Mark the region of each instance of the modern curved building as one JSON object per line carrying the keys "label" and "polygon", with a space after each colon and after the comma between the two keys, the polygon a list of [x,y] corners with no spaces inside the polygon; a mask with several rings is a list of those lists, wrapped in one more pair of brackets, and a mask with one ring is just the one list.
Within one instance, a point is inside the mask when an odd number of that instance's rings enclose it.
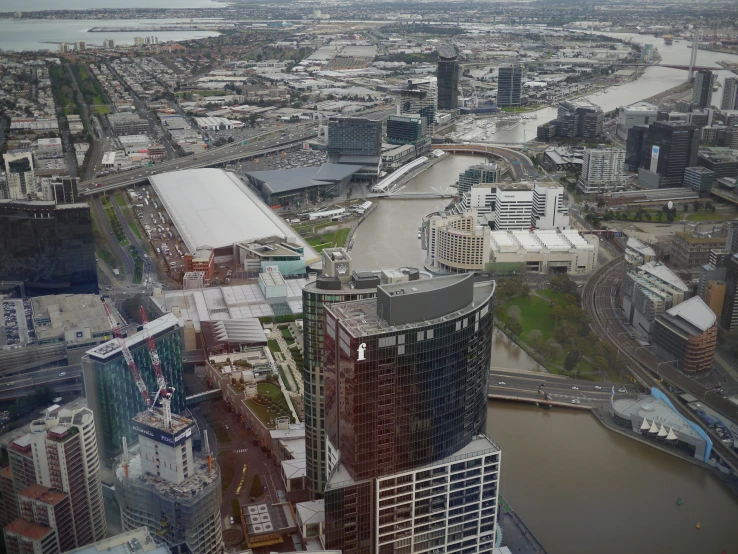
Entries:
{"label": "modern curved building", "polygon": [[428,257],[426,261],[426,267],[430,270],[444,273],[463,272],[479,270],[484,268],[485,264],[489,262],[490,244],[490,227],[478,225],[476,209],[467,213],[452,215],[440,214],[431,216],[428,220]]}
{"label": "modern curved building", "polygon": [[475,284],[473,275],[467,274],[378,286],[376,299],[336,303],[325,307],[325,397],[328,482],[325,491],[326,547],[350,554],[404,552],[493,552],[501,450],[486,435],[487,383],[491,352],[493,282]]}

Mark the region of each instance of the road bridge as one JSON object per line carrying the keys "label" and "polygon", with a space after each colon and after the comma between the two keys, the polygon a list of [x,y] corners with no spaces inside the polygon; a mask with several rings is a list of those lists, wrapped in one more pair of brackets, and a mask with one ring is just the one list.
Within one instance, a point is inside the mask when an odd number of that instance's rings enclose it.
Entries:
{"label": "road bridge", "polygon": [[82,392],[83,388],[83,374],[81,365],[77,365],[49,368],[2,378],[0,382],[0,401],[8,401],[29,395],[34,388],[49,386],[57,393]]}
{"label": "road bridge", "polygon": [[369,199],[375,198],[390,199],[423,199],[446,198],[453,198],[455,194],[448,193],[418,192],[398,192],[394,193],[372,193],[365,196]]}

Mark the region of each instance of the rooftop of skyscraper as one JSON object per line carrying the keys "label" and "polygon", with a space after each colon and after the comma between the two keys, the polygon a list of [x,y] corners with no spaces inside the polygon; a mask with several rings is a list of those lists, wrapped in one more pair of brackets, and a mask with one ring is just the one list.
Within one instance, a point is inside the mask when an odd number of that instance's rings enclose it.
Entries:
{"label": "rooftop of skyscraper", "polygon": [[170,420],[171,426],[168,425],[162,409],[154,408],[152,411],[148,410],[140,413],[133,418],[135,422],[163,431],[171,433],[177,433],[193,425],[194,421],[176,414],[171,414]]}
{"label": "rooftop of skyscraper", "polygon": [[69,552],[66,554],[95,554],[99,553],[112,554],[140,554],[152,552],[155,554],[169,554],[170,550],[163,544],[157,545],[147,527],[141,527],[105,539],[78,549]]}
{"label": "rooftop of skyscraper", "polygon": [[490,281],[474,284],[474,274],[463,274],[440,277],[428,280],[382,285],[377,288],[378,298],[329,305],[325,308],[339,319],[352,335],[357,337],[415,328],[453,319],[468,313],[490,297],[494,290],[495,283]]}

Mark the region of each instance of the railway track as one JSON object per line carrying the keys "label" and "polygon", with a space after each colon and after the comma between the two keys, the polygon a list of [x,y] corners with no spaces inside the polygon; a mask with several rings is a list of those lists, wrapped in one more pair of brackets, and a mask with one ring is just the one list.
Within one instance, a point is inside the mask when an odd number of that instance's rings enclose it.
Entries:
{"label": "railway track", "polygon": [[[738,454],[723,443],[719,437],[687,408],[682,403],[677,396],[663,385],[663,381],[667,381],[680,389],[690,393],[726,417],[738,413],[734,405],[722,397],[715,395],[705,402],[709,390],[683,373],[669,365],[632,339],[621,325],[618,316],[617,291],[625,266],[623,257],[619,257],[612,260],[595,271],[587,281],[582,291],[582,307],[592,319],[591,327],[599,335],[613,344],[618,350],[618,355],[626,357],[628,370],[637,381],[647,388],[655,387],[662,390],[681,414],[701,427],[712,440],[714,450],[733,471],[738,475]],[[627,336],[627,340],[620,339]]]}

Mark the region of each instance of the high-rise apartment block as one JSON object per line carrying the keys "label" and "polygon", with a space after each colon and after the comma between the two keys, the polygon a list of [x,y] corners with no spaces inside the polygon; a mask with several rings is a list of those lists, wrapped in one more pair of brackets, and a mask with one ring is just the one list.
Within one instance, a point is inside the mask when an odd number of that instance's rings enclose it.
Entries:
{"label": "high-rise apartment block", "polygon": [[376,298],[331,304],[325,308],[325,372],[328,481],[325,492],[325,542],[328,549],[340,550],[345,554],[380,554],[394,552],[460,552],[493,553],[501,453],[499,447],[485,436],[487,400],[487,384],[491,352],[493,282],[475,284],[471,273],[416,282],[379,285]]}
{"label": "high-rise apartment block", "polygon": [[490,242],[490,226],[479,224],[476,209],[470,211],[462,214],[435,214],[427,218],[428,239],[427,244],[428,257],[425,264],[427,268],[434,272],[445,273],[467,272],[482,269],[489,260]]}
{"label": "high-rise apartment block", "polygon": [[700,108],[710,108],[712,99],[713,90],[717,76],[717,75],[708,70],[699,70],[695,75],[693,94],[693,102]]}
{"label": "high-rise apartment block", "polygon": [[585,149],[584,153],[582,170],[577,185],[578,189],[584,194],[590,194],[612,192],[621,188],[624,176],[625,150],[621,149],[613,149],[601,147],[596,149]]}
{"label": "high-rise apartment block", "polygon": [[682,302],[689,290],[686,284],[664,265],[660,263],[652,261],[626,272],[623,277],[620,291],[621,295],[621,304],[625,317],[631,325],[646,336],[651,334],[656,317]]}
{"label": "high-rise apartment block", "polygon": [[720,107],[721,110],[735,110],[738,106],[738,77],[727,77],[723,84],[723,94]]}
{"label": "high-rise apartment block", "polygon": [[557,128],[557,136],[569,138],[596,138],[602,134],[602,127],[604,120],[604,113],[602,108],[585,100],[568,100],[560,103],[558,109],[556,122]]}
{"label": "high-rise apartment block", "polygon": [[75,204],[57,205],[53,202],[0,200],[0,252],[4,253],[0,267],[0,281],[24,282],[26,295],[31,296],[61,293],[86,293],[95,294],[99,293],[90,208],[87,204]]}
{"label": "high-rise apartment block", "polygon": [[329,120],[328,126],[328,153],[350,156],[379,156],[381,152],[382,130],[382,122],[358,117],[342,117]]}
{"label": "high-rise apartment block", "polygon": [[113,39],[105,39],[103,42],[103,48],[106,49],[114,49],[115,47],[115,43]]}
{"label": "high-rise apartment block", "polygon": [[460,69],[456,49],[451,45],[442,45],[437,48],[439,59],[437,68],[438,88],[438,100],[437,104],[439,109],[452,110],[458,108],[458,96]]}
{"label": "high-rise apartment block", "polygon": [[194,421],[170,413],[166,407],[141,412],[133,420],[133,429],[138,435],[139,453],[132,457],[125,451],[115,468],[115,495],[120,507],[123,531],[130,531],[143,526],[147,527],[171,547],[186,543],[194,554],[222,554],[224,550],[220,508],[222,500],[221,477],[218,465],[211,459],[196,459],[193,453],[192,440],[194,433]]}
{"label": "high-rise apartment block", "polygon": [[628,135],[628,131],[635,126],[646,126],[657,120],[658,114],[658,107],[652,104],[645,102],[639,102],[626,106],[620,108],[618,114],[618,119],[616,133],[621,139],[626,140]]}
{"label": "high-rise apartment block", "polygon": [[98,541],[106,536],[106,528],[94,418],[91,410],[84,408],[73,410],[56,408],[44,417],[31,423],[30,433],[14,439],[9,445],[10,483],[3,484],[4,493],[1,500],[4,522],[13,519],[4,529],[7,544],[12,551],[29,552],[60,553]]}
{"label": "high-rise apartment block", "polygon": [[500,180],[498,164],[486,162],[484,163],[471,166],[461,173],[459,175],[457,189],[460,196],[470,191],[472,187],[484,183],[496,183]]}
{"label": "high-rise apartment block", "polygon": [[727,330],[733,330],[738,329],[738,254],[734,254],[731,258],[727,266],[725,285],[725,297],[721,317],[721,326]]}
{"label": "high-rise apartment block", "polygon": [[322,251],[323,272],[316,280],[308,282],[303,289],[304,355],[303,377],[304,381],[306,468],[309,489],[313,498],[322,496],[325,485],[325,468],[324,357],[324,309],[326,305],[335,302],[373,298],[376,294],[376,289],[382,282],[415,281],[420,278],[420,271],[410,268],[383,270],[382,272],[354,271],[352,257],[342,248],[329,248]]}
{"label": "high-rise apartment block", "polygon": [[[145,409],[144,401],[130,372],[122,351],[117,341],[109,341],[88,351],[82,360],[85,388],[88,404],[95,415],[101,458],[105,464],[110,464],[111,459],[122,452],[124,436],[131,445],[139,436],[133,432],[131,424],[133,417]],[[175,315],[169,313],[144,325],[144,330],[124,339],[149,391],[158,391],[155,373],[147,346],[147,336],[153,337],[167,384],[179,391],[184,391],[182,361],[182,331]],[[170,407],[176,414],[184,409],[184,395],[175,394]]]}
{"label": "high-rise apartment block", "polygon": [[424,78],[408,79],[406,87],[401,90],[400,107],[400,115],[418,115],[423,118],[426,124],[426,131],[431,134],[435,126],[438,107],[437,102],[438,98],[437,83],[437,77],[428,77]]}
{"label": "high-rise apartment block", "polygon": [[498,72],[498,79],[497,102],[498,107],[518,107],[522,105],[522,82],[523,66],[519,64],[504,64],[499,67]]}
{"label": "high-rise apartment block", "polygon": [[36,193],[36,185],[35,164],[32,152],[21,152],[19,153],[7,153],[4,155],[6,176],[7,180],[7,191],[9,199],[27,199],[32,195]]}

